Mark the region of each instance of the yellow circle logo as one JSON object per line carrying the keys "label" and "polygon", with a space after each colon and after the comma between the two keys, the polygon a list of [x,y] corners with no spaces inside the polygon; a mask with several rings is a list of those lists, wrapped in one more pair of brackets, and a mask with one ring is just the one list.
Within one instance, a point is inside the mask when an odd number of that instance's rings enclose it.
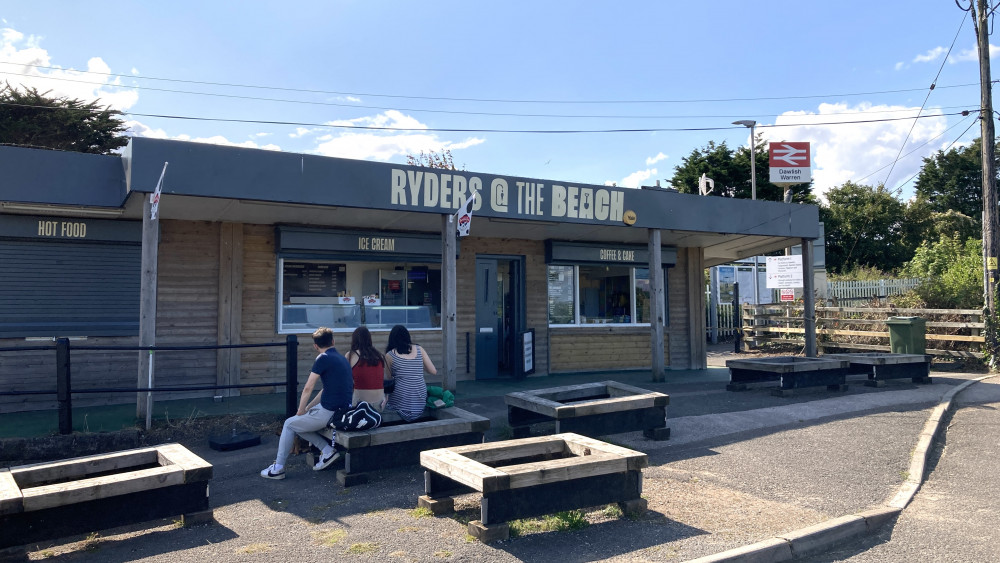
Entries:
{"label": "yellow circle logo", "polygon": [[635,212],[631,210],[626,210],[623,215],[623,223],[629,226],[634,225],[637,219],[637,216]]}

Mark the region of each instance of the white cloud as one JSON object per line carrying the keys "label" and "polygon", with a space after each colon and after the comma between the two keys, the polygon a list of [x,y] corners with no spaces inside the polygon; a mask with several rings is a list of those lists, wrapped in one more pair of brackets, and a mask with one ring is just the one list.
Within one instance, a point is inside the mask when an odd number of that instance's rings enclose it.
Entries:
{"label": "white cloud", "polygon": [[947,129],[947,120],[937,109],[925,110],[924,115],[938,115],[920,119],[914,124],[912,119],[858,123],[850,123],[865,120],[892,119],[916,115],[919,108],[914,107],[859,104],[855,106],[840,104],[820,104],[817,112],[788,112],[778,117],[776,124],[803,124],[794,126],[761,129],[766,141],[807,141],[811,143],[812,160],[813,194],[825,199],[826,191],[849,180],[872,186],[884,182],[908,132],[913,128],[899,161],[892,168],[892,176],[888,179],[887,188],[893,189],[919,171],[923,159],[940,147],[931,141]]}
{"label": "white cloud", "polygon": [[660,161],[669,158],[665,153],[659,152],[656,156],[652,157],[647,157],[645,161],[646,165],[650,166]]}
{"label": "white cloud", "polygon": [[[170,136],[164,129],[155,129],[137,121],[127,121],[126,123],[130,135],[134,137],[143,137],[161,139],[168,139],[203,143],[237,147],[281,151],[280,146],[273,144],[268,144],[262,145],[250,140],[239,142],[232,141],[220,135],[209,137],[194,137],[184,134]],[[256,134],[255,137],[260,137],[268,134]]]}
{"label": "white cloud", "polygon": [[[630,188],[638,188],[642,185],[644,181],[656,176],[658,172],[656,168],[637,171],[627,176],[617,183],[618,186]],[[606,186],[609,182],[605,182]]]}
{"label": "white cloud", "polygon": [[941,46],[938,46],[921,55],[917,55],[912,62],[914,63],[931,62],[937,60],[947,52],[947,49]]}
{"label": "white cloud", "polygon": [[[28,87],[37,89],[41,92],[50,92],[49,96],[60,96],[88,101],[99,100],[100,105],[123,111],[132,107],[138,100],[138,91],[120,88],[120,81],[71,69],[53,68],[38,68],[53,66],[48,52],[40,46],[40,38],[33,36],[27,37],[22,33],[10,28],[5,28],[0,31],[0,64],[0,68],[8,73],[5,78],[12,86],[24,88]],[[88,72],[109,73],[111,69],[101,58],[95,57],[88,60],[87,67]]]}
{"label": "white cloud", "polygon": [[412,117],[391,109],[379,115],[330,122],[329,125],[335,125],[355,127],[379,127],[391,129],[407,129],[398,132],[371,130],[351,130],[333,133],[321,136],[317,139],[318,143],[312,152],[327,156],[386,161],[396,156],[415,155],[421,152],[439,152],[445,150],[458,150],[485,143],[483,138],[471,137],[460,142],[454,142],[441,139],[433,132],[424,132],[428,127]]}

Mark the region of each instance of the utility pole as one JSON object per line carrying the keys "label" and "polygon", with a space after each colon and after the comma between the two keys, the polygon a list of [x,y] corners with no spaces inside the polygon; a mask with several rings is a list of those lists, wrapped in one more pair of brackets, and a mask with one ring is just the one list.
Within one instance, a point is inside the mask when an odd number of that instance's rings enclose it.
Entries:
{"label": "utility pole", "polygon": [[[975,0],[970,0],[969,10],[973,12],[974,28],[976,33],[979,58],[981,85],[981,110],[980,114],[982,147],[982,189],[983,213],[982,228],[984,279],[984,315],[991,316],[996,314],[994,298],[998,271],[997,259],[1000,242],[997,238],[997,211],[996,172],[994,168],[995,146],[995,133],[992,104],[989,37],[990,21],[994,7],[989,6],[989,0],[978,0],[976,7],[971,3]],[[997,328],[991,323],[987,323],[985,350],[997,350]],[[997,368],[997,358],[991,357],[991,368]]]}

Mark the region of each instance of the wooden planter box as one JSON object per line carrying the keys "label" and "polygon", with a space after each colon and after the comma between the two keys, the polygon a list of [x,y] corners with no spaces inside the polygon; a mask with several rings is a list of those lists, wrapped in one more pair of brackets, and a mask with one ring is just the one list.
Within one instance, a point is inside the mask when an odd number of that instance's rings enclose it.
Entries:
{"label": "wooden planter box", "polygon": [[726,390],[737,391],[746,390],[749,384],[779,381],[779,389],[774,392],[778,396],[788,394],[793,390],[808,387],[825,386],[830,390],[846,390],[846,376],[850,371],[850,361],[828,357],[814,358],[794,356],[779,356],[766,358],[739,360],[727,360],[726,364],[730,371],[731,381]]}
{"label": "wooden planter box", "polygon": [[419,505],[439,514],[454,510],[454,496],[475,492],[481,493],[481,520],[469,523],[469,534],[485,542],[509,538],[509,521],[568,510],[618,503],[625,513],[640,513],[646,510],[646,501],[641,498],[642,486],[641,469],[649,465],[646,454],[571,433],[426,451],[420,454],[420,463],[425,469],[425,495],[419,498]]}
{"label": "wooden planter box", "polygon": [[531,424],[555,421],[556,433],[573,432],[593,437],[642,430],[646,437],[658,440],[669,439],[669,430],[666,426],[666,407],[670,401],[668,395],[612,381],[592,383],[510,393],[504,397],[508,408],[508,421],[514,430],[514,436],[519,438],[529,436]]}
{"label": "wooden planter box", "polygon": [[864,383],[869,386],[881,387],[889,379],[911,378],[912,382],[928,384],[932,383],[930,375],[931,355],[919,354],[899,354],[876,352],[871,353],[849,353],[825,355],[822,357],[849,361],[851,373],[864,373],[868,375],[868,380]]}
{"label": "wooden planter box", "polygon": [[430,410],[427,420],[405,423],[394,413],[383,413],[383,425],[371,431],[336,431],[335,441],[345,458],[345,467],[337,472],[338,483],[346,487],[368,482],[367,472],[378,469],[412,465],[420,463],[420,453],[425,450],[484,442],[484,433],[490,429],[490,419],[454,407]]}
{"label": "wooden planter box", "polygon": [[155,447],[0,469],[0,548],[20,545],[167,517],[181,516],[186,524],[210,520],[213,514],[209,508],[208,483],[214,470],[211,465],[179,444],[168,444]]}

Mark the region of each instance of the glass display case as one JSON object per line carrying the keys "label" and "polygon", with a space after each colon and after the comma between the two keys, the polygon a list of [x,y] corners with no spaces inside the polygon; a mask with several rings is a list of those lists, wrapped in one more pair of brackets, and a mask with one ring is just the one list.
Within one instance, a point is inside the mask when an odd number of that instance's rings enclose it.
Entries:
{"label": "glass display case", "polygon": [[370,329],[390,329],[395,325],[400,324],[405,326],[409,329],[422,328],[432,328],[432,312],[430,306],[389,306],[383,305],[365,307],[365,324]]}

